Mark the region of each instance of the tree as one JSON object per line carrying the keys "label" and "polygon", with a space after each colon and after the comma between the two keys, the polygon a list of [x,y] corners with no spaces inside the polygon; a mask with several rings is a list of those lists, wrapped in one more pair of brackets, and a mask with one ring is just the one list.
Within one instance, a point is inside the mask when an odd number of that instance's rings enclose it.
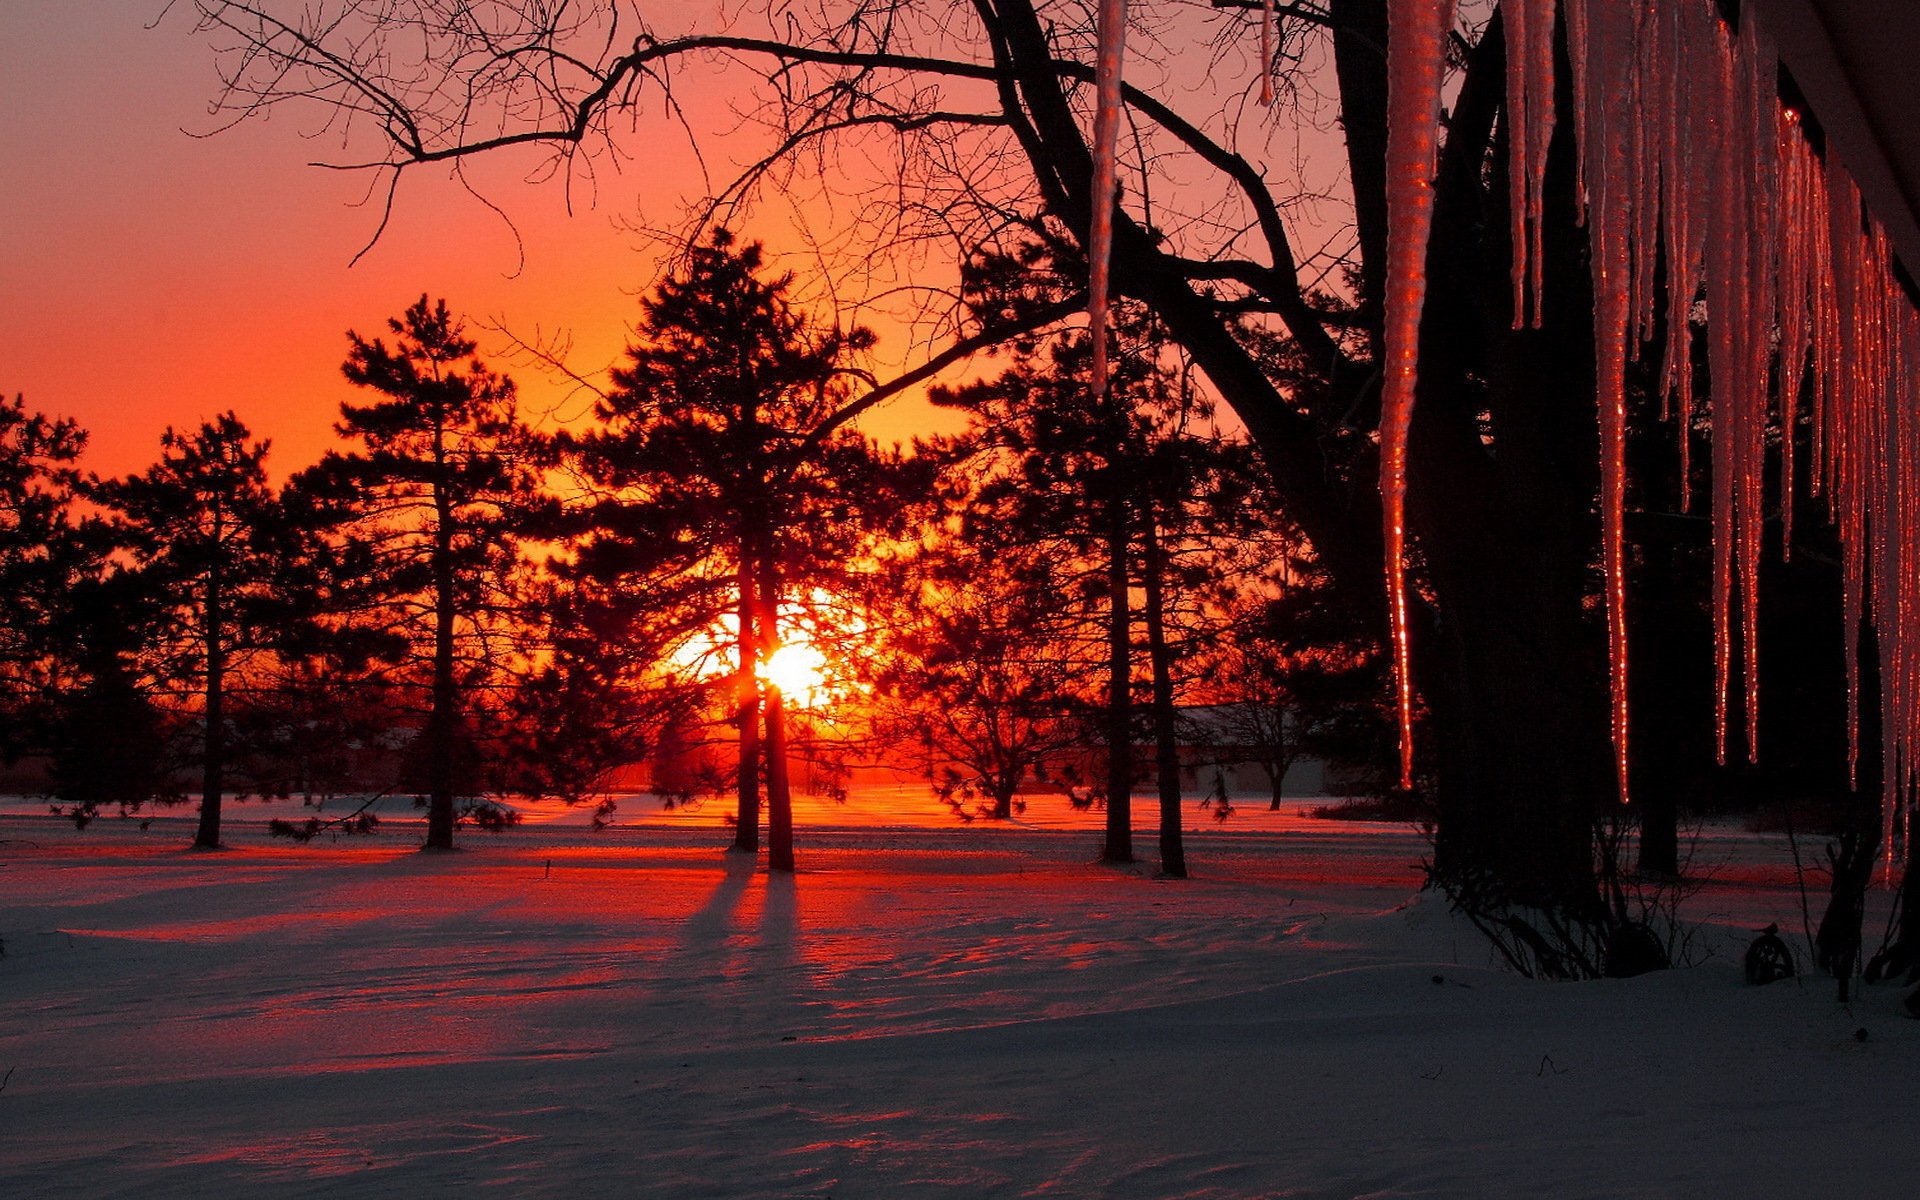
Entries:
{"label": "tree", "polygon": [[1270,810],[1280,809],[1285,776],[1292,763],[1304,758],[1319,759],[1369,793],[1385,795],[1395,790],[1390,715],[1384,710],[1386,659],[1379,642],[1357,639],[1350,616],[1337,610],[1337,594],[1325,586],[1321,572],[1308,554],[1286,557],[1286,575],[1271,589],[1249,589],[1228,612],[1227,630],[1199,664],[1202,694],[1218,706],[1207,718],[1200,740],[1213,739],[1218,752],[1257,762],[1270,782]]}
{"label": "tree", "polygon": [[1017,546],[985,546],[968,542],[962,527],[927,545],[885,574],[891,583],[869,661],[875,693],[869,700],[881,746],[918,757],[939,798],[965,818],[1010,819],[1021,805],[1016,797],[1022,786],[1059,770],[1058,758],[1085,741],[1084,704],[1079,685],[1085,666],[1076,649],[1075,625],[1084,621],[1083,600],[1048,555]]}
{"label": "tree", "polygon": [[732,700],[726,707],[738,733],[736,849],[758,847],[759,788],[765,772],[769,869],[794,869],[785,699],[766,668],[795,624],[791,609],[810,605],[817,590],[845,590],[843,572],[886,510],[895,464],[845,425],[847,396],[855,378],[850,358],[872,345],[869,331],[820,327],[791,303],[789,276],[765,277],[762,249],[718,229],[643,301],[638,337],[596,408],[603,427],[570,439],[575,461],[588,484],[587,535],[577,543],[574,573],[653,631],[654,643],[667,655],[703,640],[726,644]]}
{"label": "tree", "polygon": [[23,396],[0,397],[0,595],[8,599],[0,611],[0,760],[12,761],[22,754],[47,748],[47,720],[72,656],[64,653],[58,629],[71,604],[73,591],[102,570],[101,548],[73,512],[79,478],[76,465],[88,437],[76,423],[27,410]]}
{"label": "tree", "polygon": [[[220,846],[223,795],[228,783],[229,733],[228,691],[231,675],[250,656],[267,648],[285,626],[286,604],[277,576],[284,527],[264,469],[268,443],[257,440],[231,411],[186,434],[169,428],[162,436],[162,458],[143,474],[90,484],[90,497],[113,512],[113,523],[129,555],[135,578],[160,615],[155,672],[164,685],[188,683],[199,701],[201,787],[200,814],[194,845],[206,849]],[[104,688],[116,678],[111,672],[97,681]]]}
{"label": "tree", "polygon": [[[345,376],[380,397],[369,404],[342,403],[338,434],[361,444],[357,453],[331,452],[289,485],[316,520],[331,524],[352,544],[374,587],[352,621],[405,638],[410,690],[424,698],[417,759],[427,812],[426,848],[451,849],[458,816],[456,800],[477,792],[476,700],[505,672],[520,632],[514,587],[523,532],[548,506],[541,488],[539,442],[517,415],[514,384],[477,358],[477,345],[445,303],[422,297],[388,325],[394,344],[350,333]],[[471,805],[468,810],[484,820],[500,814]]]}

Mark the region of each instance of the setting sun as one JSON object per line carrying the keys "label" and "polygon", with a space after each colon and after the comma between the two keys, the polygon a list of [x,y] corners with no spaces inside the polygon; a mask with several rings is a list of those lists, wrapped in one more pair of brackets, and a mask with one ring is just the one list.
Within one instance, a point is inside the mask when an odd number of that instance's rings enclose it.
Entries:
{"label": "setting sun", "polygon": [[792,701],[804,705],[809,704],[827,685],[827,659],[820,649],[808,641],[789,641],[772,654],[761,671],[762,679]]}

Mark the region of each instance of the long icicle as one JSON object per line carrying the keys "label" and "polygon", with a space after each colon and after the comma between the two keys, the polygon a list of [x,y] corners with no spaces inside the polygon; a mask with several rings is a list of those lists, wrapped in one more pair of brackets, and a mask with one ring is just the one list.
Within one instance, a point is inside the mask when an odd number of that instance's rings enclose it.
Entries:
{"label": "long icicle", "polygon": [[1406,583],[1404,564],[1407,449],[1417,385],[1418,337],[1426,290],[1426,254],[1431,230],[1440,89],[1454,0],[1405,0],[1389,9],[1387,173],[1388,238],[1386,272],[1380,463],[1385,561],[1400,739],[1401,787],[1412,787],[1413,713]]}
{"label": "long icicle", "polygon": [[1630,228],[1635,192],[1636,126],[1629,111],[1635,60],[1635,9],[1603,5],[1592,5],[1587,15],[1585,84],[1590,89],[1586,108],[1591,140],[1582,150],[1590,194],[1588,217],[1593,285],[1597,415],[1599,424],[1603,571],[1608,635],[1610,719],[1617,791],[1623,803],[1628,799],[1628,722],[1626,605],[1624,535],[1625,459],[1625,376],[1628,328],[1632,301]]}
{"label": "long icicle", "polygon": [[1260,56],[1261,84],[1259,100],[1262,106],[1271,106],[1274,100],[1273,83],[1273,43],[1276,0],[1263,0],[1260,35]]}
{"label": "long icicle", "polygon": [[1097,35],[1096,88],[1090,228],[1088,251],[1092,389],[1097,400],[1105,398],[1108,382],[1108,316],[1114,209],[1117,201],[1117,166],[1119,127],[1121,115],[1121,68],[1123,63],[1127,0],[1101,0]]}
{"label": "long icicle", "polygon": [[1532,326],[1538,328],[1542,321],[1544,261],[1544,181],[1554,125],[1556,88],[1554,62],[1555,0],[1525,0],[1532,8],[1527,28],[1527,87],[1530,100],[1528,107],[1528,203],[1526,217],[1530,229],[1529,262],[1529,288]]}
{"label": "long icicle", "polygon": [[1506,100],[1504,125],[1508,146],[1508,184],[1512,326],[1516,330],[1528,324],[1531,240],[1530,229],[1533,190],[1538,185],[1532,173],[1531,137],[1536,127],[1530,108],[1543,101],[1532,92],[1535,73],[1529,60],[1534,47],[1529,24],[1535,19],[1532,0],[1505,0],[1499,12],[1504,23],[1505,50]]}

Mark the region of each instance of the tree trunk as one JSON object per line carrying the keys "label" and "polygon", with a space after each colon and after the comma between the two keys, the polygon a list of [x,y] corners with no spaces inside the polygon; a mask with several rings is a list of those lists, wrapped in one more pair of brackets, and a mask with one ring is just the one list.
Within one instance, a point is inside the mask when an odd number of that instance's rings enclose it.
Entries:
{"label": "tree trunk", "polygon": [[[1107,499],[1108,695],[1106,709],[1107,770],[1106,775],[1106,835],[1101,860],[1110,863],[1134,862],[1131,833],[1132,748],[1131,629],[1129,594],[1127,505],[1117,493]],[[1118,492],[1117,478],[1109,483]],[[1117,468],[1109,471],[1110,476],[1117,476]]]}
{"label": "tree trunk", "polygon": [[766,738],[764,747],[767,763],[768,870],[790,872],[795,869],[793,824],[787,755],[788,745],[782,693],[778,687],[768,683],[765,704]]}
{"label": "tree trunk", "polygon": [[1678,812],[1677,798],[1672,788],[1656,786],[1634,793],[1634,808],[1639,816],[1640,834],[1637,870],[1642,876],[1674,878],[1679,875]]}
{"label": "tree trunk", "polygon": [[[209,567],[206,585],[203,620],[205,672],[203,772],[199,818],[194,846],[210,849],[220,846],[225,748],[224,698],[225,648],[223,644],[224,605],[222,572],[217,562]],[[214,531],[217,558],[220,523],[216,513]]]}
{"label": "tree trunk", "polygon": [[1182,833],[1181,788],[1170,652],[1165,633],[1165,561],[1155,512],[1150,505],[1143,527],[1144,610],[1152,675],[1152,711],[1159,810],[1159,845],[1163,875],[1175,878],[1187,877]]}
{"label": "tree trunk", "polygon": [[[458,698],[455,675],[455,589],[453,551],[453,513],[444,487],[434,486],[436,521],[431,567],[433,579],[435,624],[430,714],[428,724],[428,801],[426,849],[451,850],[455,820],[455,739],[458,727]],[[436,436],[436,460],[441,456]]]}
{"label": "tree trunk", "polygon": [[738,801],[732,850],[756,855],[759,847],[761,740],[761,707],[756,665],[760,659],[758,620],[757,583],[750,552],[743,546],[737,571],[738,589],[736,652],[739,682],[737,795]]}
{"label": "tree trunk", "polygon": [[[782,692],[770,679],[764,685],[765,744],[769,870],[791,872],[795,867],[787,730]],[[781,649],[778,614],[780,591],[779,564],[768,534],[760,557],[759,620],[761,660],[764,664]]]}

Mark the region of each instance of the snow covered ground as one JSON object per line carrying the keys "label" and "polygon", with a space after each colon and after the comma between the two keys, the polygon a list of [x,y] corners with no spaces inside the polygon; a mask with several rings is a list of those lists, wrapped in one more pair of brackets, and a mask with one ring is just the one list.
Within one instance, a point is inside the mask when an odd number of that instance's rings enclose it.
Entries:
{"label": "snow covered ground", "polygon": [[[1900,990],[1875,989],[1843,1008],[1824,979],[1746,988],[1737,957],[1752,928],[1777,920],[1803,953],[1799,896],[1785,844],[1731,827],[1708,829],[1695,863],[1710,879],[1689,904],[1697,965],[1655,976],[1580,985],[1532,983],[1497,968],[1482,940],[1417,891],[1423,840],[1406,828],[1321,821],[1247,802],[1224,828],[1196,813],[1188,882],[1093,865],[1097,819],[1041,797],[1016,827],[957,826],[908,788],[852,806],[805,805],[797,878],[770,877],[721,847],[717,809],[667,815],[629,804],[623,826],[596,834],[569,810],[539,810],[506,835],[464,834],[461,853],[418,855],[418,830],[391,818],[376,836],[297,846],[265,838],[260,818],[300,807],[235,805],[228,852],[189,853],[185,815],[72,828],[23,801],[0,804],[0,1196],[734,1196],[1493,1197],[1514,1196],[1909,1197],[1910,1138],[1920,1119],[1920,1023],[1898,1016]],[[1144,803],[1138,849],[1153,854]]]}

